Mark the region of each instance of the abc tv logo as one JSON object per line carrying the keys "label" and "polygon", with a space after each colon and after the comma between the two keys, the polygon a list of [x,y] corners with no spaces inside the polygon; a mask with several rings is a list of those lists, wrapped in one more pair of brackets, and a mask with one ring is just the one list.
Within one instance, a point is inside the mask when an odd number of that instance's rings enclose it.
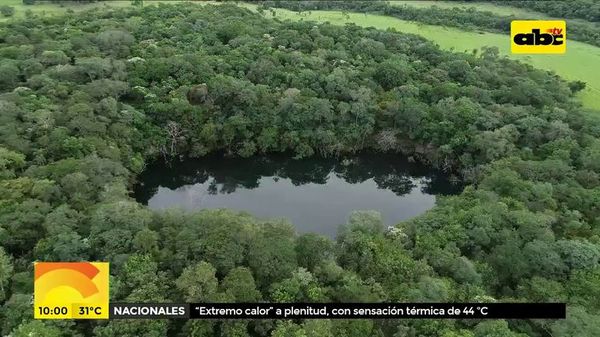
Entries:
{"label": "abc tv logo", "polygon": [[566,52],[566,25],[565,21],[544,21],[522,20],[516,20],[511,22],[511,52],[516,53],[547,54],[561,54]]}
{"label": "abc tv logo", "polygon": [[563,38],[562,29],[558,28],[552,28],[547,30],[547,33],[540,33],[540,29],[533,29],[531,33],[522,33],[516,34],[513,40],[515,44],[522,45],[560,45],[564,43]]}

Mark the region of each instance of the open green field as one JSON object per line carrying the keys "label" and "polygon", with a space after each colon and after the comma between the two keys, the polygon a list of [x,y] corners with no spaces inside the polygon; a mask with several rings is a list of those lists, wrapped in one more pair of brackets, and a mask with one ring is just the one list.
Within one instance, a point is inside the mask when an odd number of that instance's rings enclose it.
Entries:
{"label": "open green field", "polygon": [[[22,0],[0,0],[0,6],[7,5],[15,8],[15,18],[20,18],[25,16],[25,13],[28,9],[37,14],[43,14],[47,15],[62,14],[66,12],[69,8],[75,11],[79,11],[106,6],[106,4],[99,3],[63,5],[41,2],[34,5],[24,5]],[[130,1],[113,1],[109,4],[112,6],[130,6]],[[8,20],[10,18],[0,17],[0,22]]]}
{"label": "open green field", "polygon": [[[89,3],[63,4],[55,4],[48,2],[39,1],[34,5],[24,5],[21,0],[0,0],[0,6],[7,5],[14,7],[16,11],[14,17],[19,18],[25,16],[25,13],[28,9],[37,14],[48,15],[64,14],[69,9],[76,11],[82,11],[95,8],[114,7],[127,7],[131,6],[131,0],[116,0],[103,2]],[[144,5],[151,5],[159,3],[172,3],[181,2],[184,0],[144,0]],[[8,20],[6,18],[0,16],[0,22]],[[192,2],[196,1],[206,3],[206,1],[198,0],[187,0]]]}
{"label": "open green field", "polygon": [[467,2],[424,0],[425,1],[413,1],[395,0],[393,1],[389,1],[390,4],[399,6],[406,5],[419,8],[427,8],[435,5],[441,8],[457,8],[472,9],[480,11],[489,11],[499,16],[515,16],[521,18],[547,19],[549,16],[542,13],[521,8],[497,5],[492,3],[482,2]]}
{"label": "open green field", "polygon": [[[312,20],[320,22],[330,22],[334,24],[343,24],[354,23],[360,26],[382,29],[392,28],[400,32],[418,34],[438,44],[442,48],[459,52],[465,51],[470,52],[483,46],[497,46],[503,55],[529,63],[538,68],[550,70],[569,80],[581,80],[587,83],[587,88],[578,95],[585,106],[600,110],[600,68],[594,65],[600,64],[600,48],[572,40],[568,41],[567,53],[563,55],[514,55],[510,53],[509,39],[507,35],[483,32],[471,32],[453,28],[416,23],[386,16],[358,13],[343,13],[339,11],[315,11],[300,13],[277,8],[275,17],[280,19],[301,20]],[[7,4],[14,6],[17,10],[17,16],[22,15],[26,9],[31,9],[38,13],[55,14],[64,13],[68,8],[50,4],[40,4],[33,6],[22,5],[22,0],[0,0],[0,5]],[[81,4],[67,6],[75,10],[82,10],[104,6],[130,6],[130,1],[111,1],[107,3]],[[467,6],[478,6],[478,9],[503,10],[509,15],[515,11],[532,13],[525,10],[488,4],[474,3]],[[434,3],[439,6],[456,6],[456,4],[439,1],[426,1],[420,2],[410,1],[411,5],[430,6]],[[161,2],[176,2],[172,1],[145,1],[146,6]],[[257,5],[243,4],[245,8],[255,9]]]}
{"label": "open green field", "polygon": [[[469,2],[455,1],[433,0],[414,1],[406,0],[394,0],[388,2],[392,5],[399,6],[404,6],[404,5],[417,8],[429,8],[433,6],[446,9],[454,8],[467,9],[478,11],[485,11],[492,12],[494,15],[502,17],[513,16],[518,19],[547,20],[562,20],[565,18],[553,17],[546,14],[524,8],[498,5],[486,2]],[[570,18],[567,22],[576,22],[579,24],[593,24],[582,19],[576,19]]]}

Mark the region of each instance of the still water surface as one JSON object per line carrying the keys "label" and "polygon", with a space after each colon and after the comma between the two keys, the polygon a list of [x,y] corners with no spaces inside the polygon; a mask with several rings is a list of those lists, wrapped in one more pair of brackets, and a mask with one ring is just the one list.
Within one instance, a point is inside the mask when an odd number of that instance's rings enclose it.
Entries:
{"label": "still water surface", "polygon": [[450,183],[446,175],[419,164],[410,163],[400,155],[373,154],[334,159],[315,158],[296,160],[284,156],[254,157],[246,159],[213,156],[167,163],[160,161],[152,164],[139,176],[140,182],[135,189],[135,198],[153,209],[161,209],[177,207],[189,210],[198,210],[208,208],[229,208],[248,212],[259,218],[286,218],[294,224],[299,232],[315,232],[334,237],[339,225],[345,223],[353,210],[375,210],[381,213],[385,223],[391,225],[423,213],[434,206],[437,195],[454,194],[459,192],[461,187]]}

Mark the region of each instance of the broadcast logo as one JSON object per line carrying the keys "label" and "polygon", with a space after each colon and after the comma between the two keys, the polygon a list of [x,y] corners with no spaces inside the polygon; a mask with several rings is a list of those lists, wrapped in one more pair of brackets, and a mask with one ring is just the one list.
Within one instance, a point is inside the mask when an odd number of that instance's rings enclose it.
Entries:
{"label": "broadcast logo", "polygon": [[566,52],[566,22],[557,20],[553,21],[515,20],[511,22],[511,49],[512,53],[536,54],[562,54]]}
{"label": "broadcast logo", "polygon": [[34,266],[34,318],[39,319],[108,319],[109,315],[109,264],[102,262],[37,262]]}

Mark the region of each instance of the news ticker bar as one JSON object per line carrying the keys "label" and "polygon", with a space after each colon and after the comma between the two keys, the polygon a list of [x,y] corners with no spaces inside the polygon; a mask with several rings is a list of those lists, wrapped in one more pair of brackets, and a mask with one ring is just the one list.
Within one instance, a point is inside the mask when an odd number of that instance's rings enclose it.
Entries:
{"label": "news ticker bar", "polygon": [[561,303],[110,303],[109,319],[562,319],[566,318],[566,303]]}

